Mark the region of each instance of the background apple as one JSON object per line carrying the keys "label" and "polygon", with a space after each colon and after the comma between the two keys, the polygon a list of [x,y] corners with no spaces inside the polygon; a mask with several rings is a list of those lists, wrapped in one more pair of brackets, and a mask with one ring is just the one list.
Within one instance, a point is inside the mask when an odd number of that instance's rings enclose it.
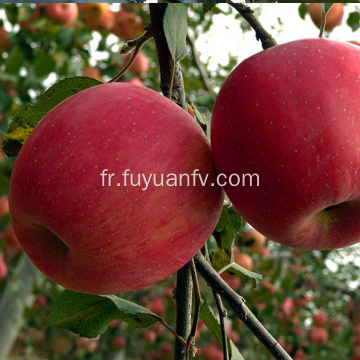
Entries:
{"label": "background apple", "polygon": [[234,260],[235,262],[244,268],[250,271],[254,270],[253,269],[253,263],[252,259],[248,254],[241,252],[236,254],[235,253]]}
{"label": "background apple", "polygon": [[254,55],[237,66],[224,83],[216,100],[212,118],[211,137],[214,160],[217,171],[226,174],[228,178],[233,174],[258,174],[259,186],[250,186],[249,181],[238,186],[225,185],[225,190],[234,205],[249,223],[265,236],[284,245],[306,249],[324,249],[341,248],[360,241],[360,186],[357,180],[360,169],[360,139],[357,135],[360,131],[360,107],[358,103],[360,98],[360,50],[354,45],[323,39],[304,39],[280,45]]}
{"label": "background apple", "polygon": [[[210,185],[216,182],[209,143],[200,127],[190,115],[166,98],[147,88],[125,83],[112,83],[93,87],[68,98],[46,115],[32,133],[21,150],[14,167],[11,180],[9,198],[11,218],[15,232],[22,247],[38,268],[54,281],[70,289],[84,293],[107,294],[125,292],[146,287],[172,274],[190,260],[210,236],[219,218],[222,206],[222,191],[220,187]],[[132,181],[137,182],[138,175],[156,176],[158,185],[162,174],[192,174],[196,168],[203,178],[209,173],[208,183],[203,187],[198,180],[195,186],[168,186],[158,187],[152,181],[144,192],[144,186],[130,186],[130,176],[125,187],[122,175],[127,168],[134,177]],[[102,186],[101,174],[104,168],[116,175],[111,186]]]}
{"label": "background apple", "polygon": [[9,40],[8,37],[8,33],[5,28],[1,27],[0,28],[0,50],[5,51],[7,51],[11,45]]}
{"label": "background apple", "polygon": [[320,327],[325,325],[327,321],[327,314],[321,310],[313,315],[313,324],[316,326]]}
{"label": "background apple", "polygon": [[2,254],[0,254],[0,280],[6,277],[8,272],[8,269]]}
{"label": "background apple", "polygon": [[[334,3],[331,9],[327,12],[326,17],[325,31],[330,31],[341,24],[344,13],[344,3]],[[308,8],[308,12],[312,20],[319,29],[321,25],[322,15],[322,11],[318,3],[311,3]]]}
{"label": "background apple", "polygon": [[324,328],[318,327],[312,326],[314,327],[311,327],[308,333],[308,340],[312,343],[317,345],[321,345],[325,344],[328,340],[328,331]]}
{"label": "background apple", "polygon": [[48,19],[64,24],[72,24],[76,19],[78,15],[78,8],[76,4],[72,3],[50,3],[46,6],[45,13]]}
{"label": "background apple", "polygon": [[252,229],[245,231],[241,234],[240,239],[241,243],[246,246],[249,250],[259,253],[261,253],[261,252],[265,245],[266,241],[266,237],[264,236],[256,230],[255,229]]}
{"label": "background apple", "polygon": [[143,27],[143,23],[141,18],[137,15],[131,12],[128,12],[123,10],[119,10],[119,11],[115,13],[115,23],[112,32],[120,38],[124,40],[127,40],[135,38],[138,36]]}
{"label": "background apple", "polygon": [[0,196],[0,220],[6,215],[9,213],[9,209],[8,196],[6,195],[2,195],[4,196]]}
{"label": "background apple", "polygon": [[[137,75],[141,75],[146,73],[148,71],[149,67],[149,61],[147,57],[144,53],[140,52],[139,52],[136,57],[133,63],[128,70]],[[126,54],[122,55],[124,61],[123,66],[125,66],[130,59],[131,58],[131,54]]]}
{"label": "background apple", "polygon": [[96,67],[89,67],[85,69],[84,70],[82,75],[85,76],[90,77],[96,79],[100,81],[103,81],[102,77],[100,73],[100,70]]}

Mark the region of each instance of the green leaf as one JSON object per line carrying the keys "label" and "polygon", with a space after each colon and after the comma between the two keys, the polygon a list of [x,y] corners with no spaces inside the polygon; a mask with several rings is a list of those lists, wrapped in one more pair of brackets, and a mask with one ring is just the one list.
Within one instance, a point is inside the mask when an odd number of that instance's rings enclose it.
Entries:
{"label": "green leaf", "polygon": [[15,25],[17,23],[18,13],[18,8],[15,3],[11,3],[13,4],[7,4],[5,7],[5,13],[8,20],[12,25]]}
{"label": "green leaf", "polygon": [[0,113],[4,113],[10,109],[12,105],[12,99],[9,95],[6,89],[2,83],[0,81]]}
{"label": "green leaf", "polygon": [[83,294],[67,290],[58,297],[53,305],[51,312],[47,318],[46,324],[49,326],[57,326],[76,333],[84,337],[93,338],[105,331],[111,321],[118,319],[126,322],[129,324],[141,329],[146,328],[154,324],[161,319],[159,316],[144,308],[136,304],[113,295],[103,296]]}
{"label": "green leaf", "polygon": [[38,103],[34,106],[29,104],[24,106],[13,119],[8,129],[3,138],[2,147],[5,153],[9,156],[16,156],[29,135],[40,120],[54,107],[67,98],[82,90],[102,83],[92,78],[82,77],[75,77],[65,79],[55,84],[41,95],[38,99]]}
{"label": "green leaf", "polygon": [[319,4],[322,8],[325,13],[326,14],[330,9],[333,5],[335,3],[319,3]]}
{"label": "green leaf", "polygon": [[308,7],[305,3],[301,3],[298,8],[298,12],[301,19],[304,20],[305,20],[306,12],[307,14]]}
{"label": "green leaf", "polygon": [[76,32],[74,28],[64,28],[60,30],[56,38],[56,43],[61,46],[64,47],[69,47],[73,44],[75,36],[75,32]]}
{"label": "green leaf", "polygon": [[52,56],[44,51],[40,51],[37,55],[34,62],[34,68],[36,76],[41,77],[49,75],[55,68],[55,62]]}
{"label": "green leaf", "polygon": [[[222,344],[221,328],[215,316],[211,307],[210,307],[206,297],[202,295],[203,302],[200,308],[200,312],[199,314],[200,318],[204,323],[216,339],[221,347]],[[227,336],[227,341],[230,352],[230,360],[245,360],[241,354],[237,348],[231,340]]]}
{"label": "green leaf", "polygon": [[232,265],[226,270],[231,274],[235,274],[240,276],[241,278],[247,280],[245,279],[250,278],[252,280],[254,288],[257,288],[260,284],[263,278],[262,275],[256,273],[248,270],[244,268],[235,262],[234,262],[230,264]]}
{"label": "green leaf", "polygon": [[216,3],[203,3],[203,14],[204,14],[212,10],[215,5],[216,7]]}
{"label": "green leaf", "polygon": [[18,74],[19,71],[25,60],[25,58],[19,46],[17,45],[12,48],[12,49],[8,57],[5,62],[5,72],[11,74]]}
{"label": "green leaf", "polygon": [[183,59],[186,55],[187,51],[186,41],[187,31],[187,14],[188,4],[168,4],[164,15],[163,24],[165,34],[170,52],[174,61],[179,61]]}
{"label": "green leaf", "polygon": [[211,251],[209,252],[211,264],[216,271],[219,271],[230,264],[232,261],[232,253],[230,254],[223,249],[218,249],[215,251]]}
{"label": "green leaf", "polygon": [[216,226],[215,231],[220,232],[228,226],[230,222],[230,218],[227,207],[223,206],[221,214],[218,222]]}
{"label": "green leaf", "polygon": [[354,12],[350,13],[347,19],[347,24],[352,30],[354,32],[360,28],[360,13],[356,11],[357,12]]}
{"label": "green leaf", "polygon": [[196,107],[194,103],[190,103],[193,108],[195,112],[195,117],[197,121],[205,131],[207,138],[210,139],[211,118],[212,116],[211,112],[205,107]]}

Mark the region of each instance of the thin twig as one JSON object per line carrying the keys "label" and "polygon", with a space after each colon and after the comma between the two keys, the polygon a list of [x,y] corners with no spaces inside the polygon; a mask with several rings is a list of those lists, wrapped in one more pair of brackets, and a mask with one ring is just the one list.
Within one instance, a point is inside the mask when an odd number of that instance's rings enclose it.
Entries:
{"label": "thin twig", "polygon": [[224,281],[200,252],[194,257],[196,266],[198,271],[206,281],[210,287],[222,297],[244,323],[277,360],[293,360],[280,345],[277,341],[259,321],[245,304],[245,299],[240,296]]}
{"label": "thin twig", "polygon": [[195,46],[195,40],[189,35],[187,35],[187,40],[190,46],[194,62],[199,71],[202,81],[206,90],[214,93],[214,91],[211,85],[206,71],[204,65],[201,61],[198,53]]}
{"label": "thin twig", "polygon": [[216,304],[218,311],[221,330],[222,341],[223,357],[224,360],[229,360],[229,356],[227,339],[224,320],[227,314],[227,312],[223,305],[221,298],[219,294],[213,290],[213,293]]}
{"label": "thin twig", "polygon": [[234,3],[231,1],[229,1],[229,5],[233,7],[237,11],[238,11],[254,30],[256,35],[256,40],[261,40],[262,46],[264,50],[272,47],[277,45],[275,39],[264,29],[262,25],[258,20],[253,14],[253,10],[247,6],[241,3]]}

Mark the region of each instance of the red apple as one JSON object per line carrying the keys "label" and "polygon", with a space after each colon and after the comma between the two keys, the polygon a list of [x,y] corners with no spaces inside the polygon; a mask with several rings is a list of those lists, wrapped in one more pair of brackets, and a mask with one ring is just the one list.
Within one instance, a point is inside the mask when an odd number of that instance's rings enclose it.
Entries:
{"label": "red apple", "polygon": [[116,337],[113,342],[114,347],[118,349],[121,349],[125,347],[126,345],[126,339],[123,337]]}
{"label": "red apple", "polygon": [[5,51],[7,51],[11,45],[9,40],[8,37],[8,33],[5,28],[1,27],[0,28],[0,50]]}
{"label": "red apple", "polygon": [[147,307],[147,309],[156,314],[160,316],[163,316],[165,312],[166,308],[165,310],[164,302],[163,298],[158,297],[160,298],[155,298]]}
{"label": "red apple", "polygon": [[[146,73],[148,71],[149,67],[149,61],[146,55],[140,52],[139,52],[136,57],[132,65],[130,66],[129,71],[137,75],[141,75]],[[123,55],[124,63],[125,66],[130,59],[132,54],[125,54],[127,55]]]}
{"label": "red apple", "polygon": [[[216,182],[210,147],[201,128],[191,116],[168,99],[150,89],[125,83],[109,83],[89,88],[68,98],[48,113],[36,127],[20,151],[12,173],[9,198],[10,213],[16,235],[28,256],[43,273],[56,282],[72,290],[86,293],[103,294],[121,293],[143,288],[167,277],[187,263],[203,245],[212,233],[220,215],[223,197],[221,187],[210,185]],[[205,186],[199,181],[209,174]],[[190,177],[184,174],[200,174]]]}
{"label": "red apple", "polygon": [[4,260],[3,255],[0,254],[0,279],[2,279],[6,277],[7,276],[7,272],[8,272],[7,266]]}
{"label": "red apple", "polygon": [[144,331],[142,338],[143,341],[147,343],[154,343],[157,337],[157,335],[154,331],[150,330],[145,330],[147,331]]}
{"label": "red apple", "polygon": [[360,46],[360,42],[352,40],[346,42],[348,42],[348,43],[358,46]]}
{"label": "red apple", "polygon": [[[304,39],[273,47],[261,52],[244,61],[232,72],[223,85],[216,100],[212,118],[211,137],[214,160],[218,173],[226,174],[228,182],[225,186],[225,191],[238,210],[249,223],[266,237],[288,246],[306,249],[326,249],[341,248],[360,241],[360,185],[357,180],[360,169],[360,120],[360,64],[360,49],[350,44],[324,39]],[[243,174],[254,174],[251,187],[249,177]]]}
{"label": "red apple", "polygon": [[319,327],[311,327],[308,333],[308,338],[309,342],[310,342],[317,345],[321,345],[325,344],[328,340],[328,333],[326,329]]}
{"label": "red apple", "polygon": [[244,253],[237,253],[239,254],[235,254],[234,259],[235,262],[244,268],[250,271],[254,270],[253,269],[253,263],[252,259],[248,254]]}
{"label": "red apple", "polygon": [[0,197],[0,219],[2,218],[9,213],[9,207],[8,196],[6,195]]}
{"label": "red apple", "polygon": [[143,84],[140,78],[136,77],[135,77],[130,80],[128,82],[134,85],[141,86],[143,86]]}
{"label": "red apple", "polygon": [[255,229],[251,229],[242,233],[240,238],[241,242],[251,250],[255,252],[260,253],[264,247],[266,242],[266,237],[261,234],[256,230]]}
{"label": "red apple", "polygon": [[138,36],[143,27],[143,23],[141,18],[137,15],[131,12],[128,12],[123,10],[119,10],[115,15],[115,23],[112,32],[120,38],[124,40],[127,40],[135,38]]}
{"label": "red apple", "polygon": [[72,24],[76,19],[78,15],[78,8],[76,4],[74,3],[49,3],[46,8],[45,11],[46,17],[51,20],[64,24]]}
{"label": "red apple", "polygon": [[108,12],[109,8],[109,3],[86,3],[85,6],[85,10],[88,16],[93,18],[97,18],[101,17],[106,13]]}
{"label": "red apple", "polygon": [[[333,30],[337,26],[341,24],[344,13],[344,3],[334,3],[330,10],[326,13],[326,19],[325,30],[329,31]],[[322,15],[322,11],[320,5],[317,3],[311,3],[308,8],[308,12],[312,20],[319,29],[321,25]]]}
{"label": "red apple", "polygon": [[316,326],[320,327],[325,325],[327,321],[327,314],[321,310],[313,315],[313,324]]}
{"label": "red apple", "polygon": [[115,16],[113,12],[109,9],[102,15],[97,17],[89,16],[87,13],[85,20],[85,24],[89,30],[106,31],[111,31],[115,23]]}
{"label": "red apple", "polygon": [[240,287],[241,283],[241,278],[237,275],[233,275],[226,272],[225,272],[221,274],[221,276],[226,283],[234,290],[236,291]]}
{"label": "red apple", "polygon": [[84,69],[82,76],[90,77],[96,79],[100,81],[103,81],[102,77],[100,73],[100,70],[96,67],[91,67]]}

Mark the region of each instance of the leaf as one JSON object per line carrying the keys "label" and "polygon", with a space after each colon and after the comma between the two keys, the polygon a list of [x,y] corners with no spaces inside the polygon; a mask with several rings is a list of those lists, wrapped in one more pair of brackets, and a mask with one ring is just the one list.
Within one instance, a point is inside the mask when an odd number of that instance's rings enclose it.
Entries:
{"label": "leaf", "polygon": [[8,130],[4,135],[2,145],[3,150],[9,157],[17,155],[25,141],[39,121],[53,108],[61,102],[72,95],[80,91],[95,85],[102,84],[99,81],[91,78],[81,77],[74,77],[65,79],[55,84],[41,95],[38,99],[38,103],[34,106],[29,104],[24,106],[13,119]]}
{"label": "leaf", "polygon": [[[203,302],[200,308],[200,312],[199,314],[201,319],[210,331],[214,336],[220,345],[222,346],[221,328],[211,308],[208,303],[207,299],[203,294],[202,297]],[[227,337],[228,347],[230,350],[231,357],[229,358],[232,360],[245,360],[237,348],[231,340]]]}
{"label": "leaf", "polygon": [[34,62],[34,66],[35,74],[39,77],[41,77],[49,75],[55,68],[55,62],[52,56],[44,51],[40,51],[36,57]]}
{"label": "leaf", "polygon": [[11,3],[13,4],[7,4],[5,7],[5,13],[8,21],[13,25],[15,25],[17,22],[18,12],[18,8],[15,3]]}
{"label": "leaf", "polygon": [[5,72],[11,74],[18,74],[20,68],[25,60],[25,58],[18,44],[12,48],[12,49],[8,57],[5,62]]}
{"label": "leaf", "polygon": [[214,5],[215,7],[217,3],[203,3],[203,14],[205,14],[213,9]]}
{"label": "leaf", "polygon": [[75,32],[76,32],[74,28],[64,28],[60,30],[56,38],[56,43],[61,46],[64,47],[69,47],[73,44],[75,37]]}
{"label": "leaf", "polygon": [[207,138],[210,139],[211,118],[212,116],[211,112],[205,107],[196,107],[194,103],[190,103],[193,108],[195,112],[195,116],[197,121],[202,127],[205,131]]}
{"label": "leaf", "polygon": [[4,113],[8,111],[11,108],[12,104],[12,99],[9,95],[6,89],[2,83],[0,81],[0,113]]}
{"label": "leaf", "polygon": [[360,13],[356,11],[357,12],[354,12],[350,13],[347,20],[347,24],[352,30],[354,32],[358,29],[360,28]]}
{"label": "leaf", "polygon": [[187,31],[187,14],[188,4],[168,4],[164,15],[163,22],[164,31],[167,41],[168,46],[171,54],[174,61],[179,61],[183,59],[186,55],[187,51],[186,41]]}
{"label": "leaf", "polygon": [[256,273],[248,270],[244,268],[235,262],[233,262],[229,268],[227,270],[230,274],[234,274],[239,275],[242,279],[246,279],[249,278],[252,280],[254,288],[257,288],[262,280],[263,279],[262,275]]}
{"label": "leaf", "polygon": [[304,20],[305,20],[306,12],[307,14],[308,7],[305,3],[301,3],[298,8],[298,12],[301,19]]}
{"label": "leaf", "polygon": [[325,13],[326,14],[330,9],[333,5],[335,3],[319,3],[319,4],[322,8]]}
{"label": "leaf", "polygon": [[93,338],[104,332],[108,326],[110,322],[116,319],[122,320],[140,329],[149,327],[161,319],[159,316],[144,308],[136,304],[113,295],[102,296],[85,294],[74,292],[66,289],[63,294],[58,297],[53,305],[51,312],[47,318],[46,322],[47,326],[56,326],[76,333],[84,337]]}
{"label": "leaf", "polygon": [[230,218],[227,207],[223,206],[221,214],[215,229],[215,231],[220,232],[228,226],[230,222]]}

